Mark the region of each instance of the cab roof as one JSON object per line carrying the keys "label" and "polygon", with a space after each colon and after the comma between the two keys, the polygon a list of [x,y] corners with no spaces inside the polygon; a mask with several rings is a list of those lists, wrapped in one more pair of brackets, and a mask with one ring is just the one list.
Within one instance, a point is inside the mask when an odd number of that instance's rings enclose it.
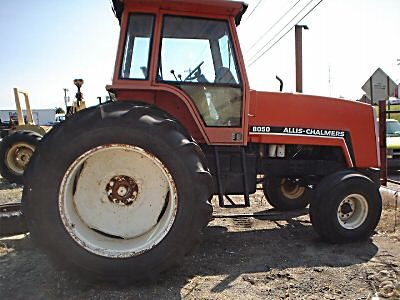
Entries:
{"label": "cab roof", "polygon": [[236,25],[238,26],[243,16],[247,9],[248,5],[243,2],[238,1],[218,0],[113,0],[113,10],[120,23],[121,23],[122,14],[125,6],[131,5],[140,6],[148,6],[180,12],[188,12],[208,13],[232,16],[235,18]]}

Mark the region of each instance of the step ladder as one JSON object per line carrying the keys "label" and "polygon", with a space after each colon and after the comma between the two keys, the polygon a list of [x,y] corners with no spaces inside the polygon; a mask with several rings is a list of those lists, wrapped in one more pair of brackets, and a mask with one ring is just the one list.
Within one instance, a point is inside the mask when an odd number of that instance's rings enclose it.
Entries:
{"label": "step ladder", "polygon": [[[237,173],[222,172],[221,168],[220,157],[220,153],[225,151],[221,150],[219,146],[214,146],[214,153],[215,159],[216,173],[218,193],[219,206],[226,208],[239,208],[250,207],[249,191],[248,184],[248,176],[247,169],[246,156],[244,147],[239,147],[238,151],[240,152],[241,168],[241,172]],[[244,203],[240,204],[235,203],[228,194],[225,193],[225,189],[223,183],[223,177],[226,176],[237,176],[235,175],[242,176],[244,191],[243,195],[244,199]],[[228,152],[232,152],[231,148]]]}

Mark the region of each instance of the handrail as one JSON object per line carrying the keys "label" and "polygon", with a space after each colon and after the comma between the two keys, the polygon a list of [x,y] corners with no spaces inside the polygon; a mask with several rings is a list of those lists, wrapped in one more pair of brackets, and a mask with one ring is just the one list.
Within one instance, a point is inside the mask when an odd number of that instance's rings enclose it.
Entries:
{"label": "handrail", "polygon": [[27,92],[19,90],[17,89],[19,88],[13,88],[14,92],[16,108],[18,121],[18,125],[25,125],[25,122],[21,105],[19,97],[19,94],[25,95],[24,96],[26,111],[28,125],[35,125],[35,123],[33,119],[32,111],[30,105],[29,97]]}

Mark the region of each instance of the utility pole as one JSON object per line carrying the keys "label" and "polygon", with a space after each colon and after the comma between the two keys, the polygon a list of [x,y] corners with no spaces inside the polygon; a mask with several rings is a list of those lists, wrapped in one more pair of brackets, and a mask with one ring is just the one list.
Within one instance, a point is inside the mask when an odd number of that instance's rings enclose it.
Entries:
{"label": "utility pole", "polygon": [[66,110],[68,107],[68,98],[67,93],[70,91],[66,88],[62,89],[64,90],[64,99]]}
{"label": "utility pole", "polygon": [[307,30],[310,28],[306,25],[295,25],[295,38],[296,58],[296,92],[301,93],[303,92],[303,72],[302,53],[302,33],[303,29]]}

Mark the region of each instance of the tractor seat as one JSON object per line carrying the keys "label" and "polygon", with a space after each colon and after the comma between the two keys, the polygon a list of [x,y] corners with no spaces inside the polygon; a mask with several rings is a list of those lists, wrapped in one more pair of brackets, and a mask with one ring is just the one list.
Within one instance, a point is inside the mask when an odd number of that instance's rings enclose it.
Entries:
{"label": "tractor seat", "polygon": [[232,73],[229,68],[223,67],[221,67],[217,69],[216,74],[215,83],[222,84],[237,84],[237,82],[234,77]]}

